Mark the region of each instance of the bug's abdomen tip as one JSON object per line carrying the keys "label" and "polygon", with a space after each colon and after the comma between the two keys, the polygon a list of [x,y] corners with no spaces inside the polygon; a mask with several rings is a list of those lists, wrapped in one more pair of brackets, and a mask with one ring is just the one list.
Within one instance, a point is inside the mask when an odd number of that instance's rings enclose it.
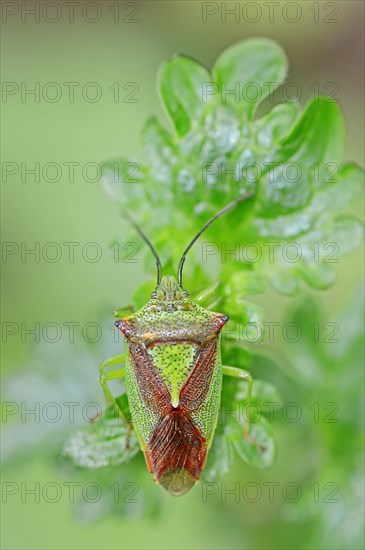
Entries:
{"label": "bug's abdomen tip", "polygon": [[169,493],[174,496],[182,496],[187,492],[194,486],[197,481],[187,470],[184,469],[177,472],[166,472],[158,479],[158,483]]}

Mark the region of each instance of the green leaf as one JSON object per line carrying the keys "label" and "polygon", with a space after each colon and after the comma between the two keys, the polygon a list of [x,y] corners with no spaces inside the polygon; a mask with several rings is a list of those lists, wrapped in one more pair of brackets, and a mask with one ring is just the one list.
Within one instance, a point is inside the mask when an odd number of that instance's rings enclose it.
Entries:
{"label": "green leaf", "polygon": [[230,277],[229,281],[225,286],[223,291],[226,296],[242,297],[243,296],[253,294],[262,293],[264,288],[263,282],[260,276],[256,273],[252,271],[245,271],[243,270]]}
{"label": "green leaf", "polygon": [[149,169],[156,177],[156,181],[163,183],[170,186],[172,181],[174,167],[177,163],[176,153],[172,138],[168,132],[161,126],[155,117],[151,117],[146,123],[142,133],[143,151],[143,155],[149,163]]}
{"label": "green leaf", "polygon": [[239,142],[240,134],[240,125],[235,113],[230,106],[222,105],[216,105],[212,111],[204,118],[204,136],[202,146],[201,154],[205,161],[210,161],[215,162],[220,158],[222,154],[227,154],[233,151]]}
{"label": "green leaf", "polygon": [[298,102],[291,102],[277,105],[266,115],[260,119],[256,120],[254,124],[256,135],[256,140],[257,146],[264,149],[268,149],[272,157],[272,144],[277,143],[285,137],[292,127],[297,117],[300,112],[300,108]]}
{"label": "green leaf", "polygon": [[[284,81],[287,70],[287,62],[285,54],[281,47],[273,41],[266,39],[249,39],[235,44],[223,52],[218,59],[213,70],[213,74],[221,95],[221,99],[230,103],[240,112],[245,112],[248,119],[252,118],[258,104]],[[224,90],[228,91],[237,90],[238,97],[233,93],[224,94]]]}
{"label": "green leaf", "polygon": [[272,218],[306,206],[309,202],[315,189],[323,184],[328,176],[328,167],[332,165],[336,169],[341,161],[343,149],[344,131],[342,116],[336,103],[330,102],[325,98],[320,97],[312,100],[307,106],[304,112],[288,136],[283,140],[269,167],[260,187],[260,198],[261,206],[258,210],[261,215]]}
{"label": "green leaf", "polygon": [[248,432],[242,424],[230,422],[230,426],[229,437],[235,449],[241,458],[243,460],[252,466],[259,469],[265,469],[269,468],[273,465],[275,458],[275,445],[270,424],[262,417],[258,421],[250,423]]}
{"label": "green leaf", "polygon": [[[240,379],[229,379],[225,377],[223,383],[222,406],[222,414],[225,419],[224,412],[234,408],[235,404],[237,405],[241,418],[245,417],[248,413],[247,409],[251,407],[250,403],[253,403],[252,408],[260,415],[269,413],[271,404],[275,404],[275,407],[282,407],[282,398],[276,388],[270,383],[264,380],[254,379],[252,385],[251,399],[248,403],[248,385],[247,381]],[[244,364],[239,363],[239,368],[245,368]]]}
{"label": "green leaf", "polygon": [[[225,365],[236,365],[243,369],[250,369],[252,362],[252,353],[250,349],[246,348],[241,345],[237,345],[239,342],[239,333],[237,336],[237,344],[232,343],[232,340],[229,338],[230,334],[230,330],[228,326],[228,329],[223,328],[221,340],[222,348],[222,356],[223,358],[222,363]],[[228,331],[228,335],[226,335],[226,330]],[[230,345],[226,345],[229,341]]]}
{"label": "green leaf", "polygon": [[300,283],[300,279],[292,273],[287,269],[282,269],[272,269],[268,274],[268,278],[271,285],[276,291],[281,293],[281,294],[290,296],[295,294],[299,289]]}
{"label": "green leaf", "polygon": [[331,200],[331,205],[333,209],[337,211],[349,206],[364,187],[364,172],[360,167],[353,163],[344,163],[342,166],[338,174],[338,178],[337,185],[332,186],[338,193],[332,193]]}
{"label": "green leaf", "polygon": [[226,330],[227,332],[230,331],[236,341],[240,341],[257,342],[261,340],[263,336],[263,331],[261,330],[264,320],[264,313],[262,308],[235,295],[232,295],[225,299],[222,307],[225,312],[230,317],[231,321]]}
{"label": "green leaf", "polygon": [[[338,246],[338,255],[341,256],[353,250],[361,244],[363,237],[363,224],[351,216],[339,216],[334,219],[331,231],[328,232],[328,242],[330,240]],[[328,250],[322,252],[322,256],[328,256]]]}
{"label": "green leaf", "polygon": [[[284,160],[290,159],[300,162],[304,167],[309,167],[316,161],[323,165],[325,162],[340,162],[342,159],[344,144],[344,124],[342,114],[337,103],[332,101],[325,97],[319,96],[309,101],[302,115],[297,121],[292,131],[286,138],[281,141],[282,150],[281,155]],[[323,182],[321,176],[317,179],[320,186]],[[323,170],[323,166],[318,167]]]}
{"label": "green leaf", "polygon": [[246,414],[250,415],[250,407],[247,403],[247,383],[240,380],[225,379],[224,384],[221,408],[215,436],[209,453],[206,467],[202,477],[208,481],[215,481],[227,473],[234,462],[234,448],[244,461],[256,468],[265,469],[271,466],[275,457],[275,447],[270,426],[262,416],[269,412],[274,403],[276,408],[281,405],[281,399],[275,388],[269,383],[265,381],[254,380],[252,398],[251,403],[255,403],[254,410],[255,421],[251,422],[248,429]]}
{"label": "green leaf", "polygon": [[190,58],[183,56],[176,56],[164,64],[160,69],[158,76],[158,88],[162,102],[179,136],[183,136],[191,129],[194,123],[198,124],[205,105],[202,98],[203,84],[211,81],[211,77],[207,70]]}
{"label": "green leaf", "polygon": [[219,423],[217,427],[212,446],[209,452],[205,468],[202,473],[202,480],[215,482],[228,473],[234,461],[234,449],[232,443],[227,437],[228,427]]}
{"label": "green leaf", "polygon": [[311,287],[319,290],[323,290],[328,288],[334,283],[335,279],[335,273],[333,269],[330,265],[312,263],[308,263],[302,266],[298,266],[298,271],[301,275],[303,280]]}
{"label": "green leaf", "polygon": [[[252,387],[252,391],[251,402],[256,405],[260,413],[266,414],[270,411],[270,407],[273,403],[277,407],[282,407],[282,398],[276,388],[269,382],[262,380],[258,380],[254,379]],[[247,393],[248,391],[248,384],[241,383],[237,390],[236,399],[239,401],[245,401],[248,397]]]}
{"label": "green leaf", "polygon": [[145,176],[142,166],[137,160],[123,158],[122,157],[115,159],[111,159],[100,164],[101,174],[101,185],[104,191],[109,198],[114,201],[125,206],[130,201],[136,201],[140,200],[144,193],[143,184]]}
{"label": "green leaf", "polygon": [[[116,410],[114,405],[108,407],[102,417],[98,419],[93,423],[80,430],[70,438],[65,444],[63,451],[63,455],[70,460],[77,466],[94,469],[107,466],[111,466],[127,462],[139,452],[139,444],[134,430],[129,430],[127,426],[122,420]],[[130,416],[129,410],[127,405],[126,396],[120,396],[117,401],[122,410]]]}
{"label": "green leaf", "polygon": [[308,205],[301,209],[289,214],[278,216],[273,219],[257,217],[253,220],[260,237],[266,237],[273,236],[286,239],[308,232],[314,225],[321,215],[325,213],[330,214],[341,211],[349,206],[353,200],[357,197],[364,185],[364,175],[362,170],[354,164],[347,163],[342,166],[338,172],[331,177],[329,182],[317,189]]}
{"label": "green leaf", "polygon": [[[321,289],[327,288],[335,281],[335,274],[333,268],[339,261],[339,258],[350,252],[361,243],[363,236],[363,225],[357,220],[350,216],[339,216],[328,219],[324,216],[321,223],[312,231],[298,240],[300,248],[302,259],[297,265],[296,270],[308,284],[314,288]],[[312,243],[316,243],[315,249]]]}
{"label": "green leaf", "polygon": [[[18,409],[18,414],[5,414],[2,429],[2,463],[14,466],[17,461],[26,462],[39,456],[59,450],[72,429],[76,430],[85,423],[85,416],[102,409],[99,403],[100,391],[98,385],[97,365],[105,351],[97,345],[92,350],[97,352],[93,355],[89,346],[77,339],[77,333],[75,330],[75,341],[70,346],[70,337],[65,331],[58,342],[44,341],[34,346],[34,355],[23,368],[17,368],[5,374],[2,383],[2,403],[10,403]],[[62,413],[57,419],[57,429],[46,414],[34,414],[27,416],[25,422],[20,406],[24,401],[29,408],[47,411],[47,404],[54,403]],[[119,345],[113,343],[112,332],[105,329],[102,345],[106,346],[110,355]],[[89,411],[82,415],[83,404],[93,404]],[[109,317],[107,322],[100,320],[101,326],[106,327],[111,324]],[[67,412],[66,404],[73,403],[77,405]]]}

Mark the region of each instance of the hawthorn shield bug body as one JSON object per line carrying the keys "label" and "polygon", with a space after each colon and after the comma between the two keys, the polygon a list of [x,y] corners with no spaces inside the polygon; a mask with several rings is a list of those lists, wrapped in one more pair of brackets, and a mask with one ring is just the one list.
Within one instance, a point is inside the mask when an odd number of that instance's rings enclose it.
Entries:
{"label": "hawthorn shield bug body", "polygon": [[[197,482],[204,467],[208,451],[212,442],[219,414],[223,374],[248,380],[250,396],[252,380],[250,374],[242,369],[222,365],[220,349],[220,331],[229,319],[225,314],[213,312],[202,307],[192,300],[182,286],[182,271],[186,255],[199,236],[212,222],[237,204],[253,195],[246,195],[231,203],[208,221],[187,247],[181,259],[178,271],[178,280],[171,276],[161,277],[161,265],[156,251],[138,226],[126,215],[131,223],[146,242],[155,256],[158,274],[156,288],[147,304],[137,311],[121,318],[115,323],[126,339],[126,353],[106,360],[100,366],[100,381],[108,401],[117,404],[107,384],[108,380],[125,377],[126,389],[133,428],[136,433],[148,467],[156,482],[160,484],[172,495],[183,495]],[[125,367],[107,371],[107,367],[122,363]],[[128,422],[120,410],[123,419]]]}

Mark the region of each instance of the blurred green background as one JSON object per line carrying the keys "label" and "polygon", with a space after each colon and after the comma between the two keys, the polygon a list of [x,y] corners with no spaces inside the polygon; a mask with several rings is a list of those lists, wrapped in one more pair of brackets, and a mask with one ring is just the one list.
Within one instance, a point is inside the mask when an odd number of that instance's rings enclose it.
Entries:
{"label": "blurred green background", "polygon": [[[11,2],[17,12],[2,19],[2,81],[16,85],[20,91],[2,98],[3,133],[2,241],[26,245],[73,242],[82,243],[75,250],[75,261],[70,263],[65,246],[59,262],[34,261],[30,256],[22,263],[20,253],[8,257],[2,266],[2,321],[27,324],[77,322],[76,339],[82,339],[80,326],[105,318],[105,328],[112,324],[111,310],[128,302],[135,287],[146,278],[141,263],[115,263],[108,249],[110,239],[122,235],[123,227],[115,207],[105,199],[91,167],[85,179],[81,168],[115,156],[138,157],[140,150],[139,134],[146,118],[152,114],[166,122],[155,89],[157,67],[174,53],[185,53],[210,68],[221,51],[240,39],[253,36],[271,37],[279,42],[289,56],[290,70],[288,80],[301,84],[303,104],[311,95],[314,82],[324,94],[326,83],[335,83],[347,126],[346,159],[363,165],[363,99],[364,3],[356,1],[336,2],[297,2],[303,14],[295,24],[284,20],[283,11],[288,2],[280,2],[272,22],[263,4],[261,19],[254,23],[228,16],[224,23],[219,13],[202,22],[202,2],[97,2],[102,16],[94,24],[82,18],[85,2],[76,5],[73,23],[61,1],[62,18],[53,24],[41,16],[38,23],[29,14],[22,23],[21,3],[31,8],[34,2]],[[361,529],[362,481],[356,477],[361,468],[361,444],[350,428],[364,412],[358,394],[362,371],[359,338],[362,316],[357,292],[363,276],[361,251],[354,251],[336,265],[337,281],[328,292],[310,292],[316,309],[302,308],[305,297],[287,298],[270,291],[254,300],[264,306],[268,320],[294,319],[295,315],[308,316],[308,323],[321,318],[327,323],[342,318],[345,328],[336,352],[325,350],[318,362],[328,364],[328,390],[324,397],[313,384],[313,394],[302,393],[295,379],[288,381],[283,375],[270,373],[271,380],[277,382],[286,402],[298,400],[306,413],[299,424],[284,422],[274,425],[278,442],[278,460],[271,472],[259,473],[237,461],[236,469],[226,478],[227,488],[250,481],[280,483],[297,482],[303,489],[303,498],[293,504],[278,496],[271,503],[266,490],[256,504],[227,495],[227,502],[222,502],[221,491],[203,503],[200,488],[179,500],[166,498],[147,514],[140,513],[149,503],[130,504],[123,513],[98,515],[96,503],[89,511],[77,514],[64,493],[58,502],[36,501],[28,496],[23,503],[20,492],[2,504],[2,548],[363,548]],[[3,481],[29,485],[71,480],[61,466],[56,468],[58,444],[52,445],[53,432],[49,433],[50,446],[27,439],[25,425],[3,470]],[[23,395],[24,402],[32,385],[37,387],[45,403],[56,400],[54,388],[31,376],[37,351],[31,336],[22,341],[18,332],[2,345],[2,375],[17,373],[11,395]],[[101,400],[96,365],[88,356],[83,362],[77,344],[68,344],[67,360],[78,357],[76,384],[86,385],[81,398]],[[66,402],[79,395],[73,386],[73,365],[61,361],[64,348],[48,344],[46,370],[65,369],[64,384],[58,388],[57,399]],[[31,169],[37,162],[42,167],[51,162],[61,166],[61,177],[55,182],[21,176],[21,162]],[[339,402],[339,424],[314,423],[310,404]],[[323,502],[329,486],[315,503],[314,490],[307,489],[315,483],[339,485],[338,503]],[[99,262],[85,261],[80,252],[84,244],[97,242],[103,253]],[[45,83],[56,82],[63,92],[58,102],[45,101],[41,94]],[[84,84],[95,82],[102,94],[98,102],[88,102],[81,94]],[[118,349],[110,335],[96,353],[101,359]],[[41,93],[39,103],[30,94],[22,101],[22,82],[30,89],[39,83]],[[123,89],[124,84],[133,82],[138,86],[135,104],[122,101],[131,88]],[[74,102],[69,102],[66,82],[78,82]],[[4,162],[14,163],[19,172],[4,178]],[[117,82],[121,95],[119,103],[110,87]],[[72,182],[66,163],[77,163]],[[362,216],[362,201],[353,206],[353,214]],[[309,361],[315,361],[316,350],[307,350]],[[72,433],[74,426],[62,426],[62,434]],[[313,4],[318,4],[318,22],[314,22]],[[94,18],[93,7],[88,7],[87,17]],[[23,437],[27,451],[22,458]],[[47,18],[55,17],[50,6]],[[338,22],[323,22],[327,16]],[[54,423],[53,431],[58,431],[61,425]],[[221,10],[221,2],[211,4]],[[113,21],[119,8],[118,22]]]}

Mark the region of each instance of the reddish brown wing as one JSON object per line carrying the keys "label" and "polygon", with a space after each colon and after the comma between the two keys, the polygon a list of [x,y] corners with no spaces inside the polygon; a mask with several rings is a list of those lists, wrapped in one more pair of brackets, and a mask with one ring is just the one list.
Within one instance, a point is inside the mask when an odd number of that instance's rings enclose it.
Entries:
{"label": "reddish brown wing", "polygon": [[162,419],[152,435],[147,450],[148,461],[158,481],[166,473],[175,473],[185,469],[195,481],[199,478],[199,474],[203,466],[206,453],[206,448],[205,441],[202,437],[199,430],[193,423],[189,416],[184,413],[178,408],[172,410]]}
{"label": "reddish brown wing", "polygon": [[179,406],[188,414],[200,407],[206,397],[209,390],[217,353],[217,340],[215,337],[206,344],[201,346],[200,354],[197,359],[196,364],[180,393],[180,401]]}
{"label": "reddish brown wing", "polygon": [[217,352],[217,341],[215,339],[202,346],[193,370],[187,381],[180,392],[180,402],[177,408],[172,407],[169,392],[159,377],[146,352],[139,346],[130,346],[131,357],[136,367],[135,369],[141,394],[146,405],[159,415],[160,419],[158,424],[150,438],[145,453],[147,463],[156,480],[174,494],[181,494],[189,489],[199,477],[205,462],[207,450],[207,444],[199,429],[193,423],[190,413],[198,408],[204,400],[208,391]]}
{"label": "reddish brown wing", "polygon": [[158,375],[144,347],[130,343],[129,348],[130,358],[136,377],[140,394],[145,405],[159,417],[166,415],[171,410],[171,398],[168,390],[163,382]]}

